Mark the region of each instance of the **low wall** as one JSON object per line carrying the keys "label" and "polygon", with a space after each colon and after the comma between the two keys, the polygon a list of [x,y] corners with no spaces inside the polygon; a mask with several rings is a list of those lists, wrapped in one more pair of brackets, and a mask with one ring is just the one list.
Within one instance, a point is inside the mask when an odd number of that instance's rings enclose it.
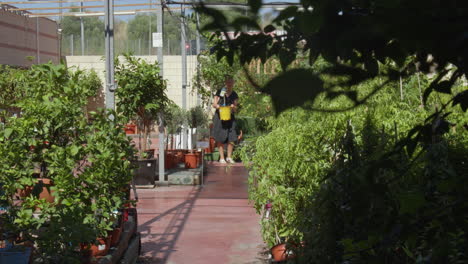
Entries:
{"label": "low wall", "polygon": [[[177,105],[182,106],[182,69],[181,56],[164,56],[163,66],[164,70],[163,75],[166,80],[168,85],[167,89],[168,89],[167,93],[169,98],[174,101]],[[105,64],[102,56],[66,56],[66,62],[68,67],[77,67],[84,70],[89,70],[94,69],[104,84],[105,80]],[[197,93],[192,91],[193,86],[192,81],[196,71],[196,64],[197,56],[187,56],[187,81],[189,86],[186,90],[187,107],[188,109],[197,105]],[[157,56],[136,56],[149,62],[153,62],[157,61]],[[100,99],[93,102],[95,107],[104,107],[104,99]]]}

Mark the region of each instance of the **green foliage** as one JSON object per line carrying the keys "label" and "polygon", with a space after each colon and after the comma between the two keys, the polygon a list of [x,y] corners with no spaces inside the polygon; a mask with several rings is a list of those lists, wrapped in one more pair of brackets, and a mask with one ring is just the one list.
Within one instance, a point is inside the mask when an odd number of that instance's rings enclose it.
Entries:
{"label": "green foliage", "polygon": [[242,130],[244,137],[247,136],[258,136],[266,132],[267,130],[267,124],[263,121],[258,119],[258,118],[246,116],[236,116],[236,127],[238,131]]}
{"label": "green foliage", "polygon": [[0,122],[4,122],[6,117],[14,113],[15,109],[14,104],[23,96],[22,91],[18,88],[18,84],[21,80],[21,76],[22,72],[19,70],[6,66],[0,68]]}
{"label": "green foliage", "polygon": [[[467,40],[463,37],[466,31],[460,22],[468,13],[468,8],[452,8],[442,11],[439,1],[406,0],[396,3],[392,0],[376,1],[353,1],[349,2],[320,0],[316,1],[307,0],[300,3],[301,7],[291,6],[278,13],[272,24],[263,29],[267,33],[278,27],[282,28],[287,32],[283,35],[259,33],[242,33],[234,39],[216,42],[212,50],[220,60],[224,58],[232,65],[237,57],[242,65],[259,59],[264,63],[271,58],[278,58],[284,73],[275,77],[265,86],[271,89],[258,89],[271,95],[277,110],[282,111],[309,103],[316,98],[319,91],[325,94],[327,98],[335,98],[340,95],[347,96],[351,103],[345,110],[363,104],[383,86],[378,86],[366,97],[357,99],[357,84],[373,79],[378,76],[388,83],[420,72],[426,74],[435,72],[436,76],[421,94],[423,105],[432,93],[450,94],[452,101],[440,107],[438,113],[450,104],[459,105],[465,111],[468,107],[468,99],[466,88],[455,93],[453,88],[461,76],[468,74],[468,68],[464,62],[468,59],[464,49]],[[220,12],[200,4],[196,11],[211,17],[212,21],[205,29],[210,31],[223,32],[228,28],[228,19]],[[305,56],[309,65],[316,65],[318,58],[323,58],[327,63],[326,67],[302,73],[300,81],[296,79],[299,70],[292,67],[293,63]],[[333,75],[340,80],[332,85],[324,84],[328,89],[322,90],[321,83],[317,78],[322,74]],[[300,90],[284,96],[278,96],[283,90],[272,88],[281,86],[289,81],[295,85],[291,88]],[[258,2],[249,2],[251,17],[258,15]],[[239,27],[251,25],[252,21],[248,19],[241,19],[235,26]],[[460,6],[460,0],[450,0],[445,6]],[[336,92],[334,87],[348,87],[348,90]],[[425,4],[425,9],[416,9],[419,4]],[[435,115],[427,122],[435,122]],[[310,85],[309,80],[313,80],[315,85]],[[417,134],[424,133],[418,129]],[[444,43],[439,41],[442,36]],[[400,19],[390,19],[396,16]]]}
{"label": "green foliage", "polygon": [[188,124],[188,116],[187,112],[175,104],[170,104],[170,105],[165,113],[165,126],[167,127],[168,133],[169,134],[175,134],[180,132],[183,125],[184,125]]}
{"label": "green foliage", "polygon": [[119,63],[117,60],[116,73],[116,79],[119,88],[115,91],[118,98],[117,107],[117,111],[122,115],[129,120],[138,118],[142,121],[152,121],[156,118],[158,113],[165,110],[170,101],[166,95],[167,83],[160,74],[160,70],[156,61],[153,65],[141,59],[133,57],[129,55],[125,55],[125,63]]}
{"label": "green foliage", "polygon": [[194,86],[197,92],[197,93],[201,95],[202,99],[205,103],[209,104],[212,96],[217,90],[224,87],[225,75],[230,75],[234,76],[240,70],[239,65],[235,65],[231,66],[226,59],[221,60],[217,61],[216,57],[203,52],[199,57],[200,69],[196,76],[194,78]]}
{"label": "green foliage", "polygon": [[[83,23],[86,45],[86,55],[93,54],[97,55],[100,54],[104,54],[104,44],[103,39],[104,25],[104,21],[98,17],[82,17],[66,16],[61,19],[62,37],[62,41],[61,41],[63,49],[71,53],[70,36],[73,35],[74,41],[74,49],[75,54],[82,54],[78,52],[78,46],[81,51],[81,19],[83,19]],[[70,12],[79,12],[79,8],[77,7],[70,8]]]}
{"label": "green foliage", "polygon": [[[464,211],[466,190],[462,183],[467,178],[465,161],[468,156],[468,135],[461,126],[442,133],[434,123],[431,134],[422,136],[413,151],[405,143],[413,128],[424,121],[428,111],[421,107],[417,90],[407,90],[406,95],[410,103],[400,101],[398,91],[393,84],[388,84],[365,105],[346,112],[331,113],[313,112],[298,108],[284,112],[276,119],[269,119],[272,132],[248,142],[242,150],[243,159],[250,170],[249,193],[258,213],[264,213],[264,206],[269,202],[273,204],[270,220],[262,219],[262,229],[265,241],[272,246],[283,239],[297,245],[305,240],[305,248],[296,248],[300,263],[340,263],[346,261],[353,263],[412,263],[421,258],[436,263],[448,263],[452,259],[465,259],[462,254],[466,241],[461,232],[466,232],[468,227]],[[342,108],[351,102],[344,95],[330,102],[321,94],[312,107]],[[358,89],[365,94],[371,92],[380,82],[378,78],[363,84]],[[455,108],[450,118],[462,124],[467,122],[466,115]],[[447,96],[443,98],[432,98],[428,103],[428,109],[446,102],[451,99]],[[457,236],[457,242],[445,243]]]}
{"label": "green foliage", "polygon": [[[241,65],[259,60],[264,63],[271,58],[279,59],[283,73],[258,86],[258,91],[271,95],[279,119],[268,119],[273,132],[256,140],[255,146],[249,146],[245,152],[246,163],[252,166],[251,196],[259,213],[267,201],[273,204],[272,218],[263,225],[265,239],[271,244],[279,241],[281,236],[297,245],[304,239],[304,250],[296,254],[302,263],[435,263],[466,262],[466,189],[463,184],[467,175],[465,161],[467,157],[466,111],[468,107],[467,86],[459,86],[461,77],[467,74],[466,29],[461,22],[468,13],[459,0],[444,2],[442,10],[440,1],[405,0],[349,1],[305,0],[278,13],[272,24],[257,34],[244,33],[234,39],[216,42],[213,49],[219,60],[226,58],[230,64],[238,57]],[[198,10],[214,19],[207,30],[222,32],[228,27],[226,16],[200,4]],[[267,34],[276,28],[284,28],[285,35]],[[237,28],[250,25],[251,20],[238,20]],[[249,12],[258,14],[258,6],[251,1]],[[305,163],[304,155],[314,161],[304,168],[298,165]],[[310,178],[305,182],[299,181],[304,174]],[[290,137],[298,141],[284,144]],[[299,70],[294,64],[299,60]],[[299,106],[311,111],[299,110]],[[425,78],[432,73],[434,78]]]}
{"label": "green foliage", "polygon": [[[78,70],[71,70],[62,65],[43,64],[34,66],[29,70],[23,70],[18,73],[19,77],[16,88],[25,95],[13,104],[21,109],[21,117],[8,117],[5,126],[0,129],[0,180],[3,190],[0,200],[6,201],[8,205],[7,215],[11,233],[21,234],[21,239],[34,241],[37,246],[36,255],[41,263],[79,263],[81,256],[79,249],[80,243],[94,242],[98,236],[106,236],[116,216],[112,212],[122,207],[126,200],[125,190],[132,177],[130,159],[134,155],[129,140],[123,132],[123,127],[109,121],[108,116],[115,113],[101,111],[97,113],[90,113],[89,119],[84,111],[89,96],[95,95],[100,85],[95,74],[91,74]],[[37,181],[37,176],[50,179],[53,184],[50,188],[55,198],[53,204],[38,198],[38,194],[35,190],[42,187]],[[33,186],[33,191],[19,203],[12,201],[19,191]],[[37,175],[37,167],[41,167],[40,175]]]}
{"label": "green foliage", "polygon": [[208,119],[207,113],[206,112],[203,108],[202,106],[196,106],[190,109],[189,110],[189,126],[192,128],[202,128],[202,127],[207,125]]}
{"label": "green foliage", "polygon": [[[167,83],[160,74],[160,69],[157,63],[152,64],[138,58],[133,57],[129,55],[125,55],[125,63],[116,62],[116,72],[115,72],[117,83],[119,88],[116,90],[117,102],[117,112],[121,115],[128,121],[136,119],[139,130],[144,132],[144,138],[147,138],[152,125],[157,118],[159,113],[163,113],[171,102],[166,93],[167,89]],[[146,150],[146,141],[145,139],[143,149],[140,149],[140,154]]]}

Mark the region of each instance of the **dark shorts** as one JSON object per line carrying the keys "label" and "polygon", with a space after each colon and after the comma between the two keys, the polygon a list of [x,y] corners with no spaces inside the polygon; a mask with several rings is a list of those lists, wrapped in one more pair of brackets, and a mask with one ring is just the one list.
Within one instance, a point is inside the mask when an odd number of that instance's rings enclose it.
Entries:
{"label": "dark shorts", "polygon": [[213,120],[213,136],[216,142],[219,143],[223,143],[236,142],[238,136],[236,130],[236,122],[234,116],[231,120],[227,121],[221,121],[219,117],[219,113],[217,111],[214,115]]}

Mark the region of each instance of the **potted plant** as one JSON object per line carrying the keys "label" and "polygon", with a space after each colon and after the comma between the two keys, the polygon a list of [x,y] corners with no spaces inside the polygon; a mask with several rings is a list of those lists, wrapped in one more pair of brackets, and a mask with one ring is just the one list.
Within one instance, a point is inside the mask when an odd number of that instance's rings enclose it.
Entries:
{"label": "potted plant", "polygon": [[206,124],[207,122],[207,116],[205,112],[201,106],[197,106],[190,109],[188,117],[188,123],[190,130],[190,135],[192,135],[192,145],[190,148],[190,153],[185,154],[185,162],[187,168],[193,168],[191,161],[193,159],[192,154],[195,154],[196,164],[195,168],[201,164],[201,152],[194,150],[198,136],[197,138],[198,133],[197,129]]}
{"label": "potted plant", "polygon": [[160,74],[160,70],[157,61],[153,64],[129,55],[125,55],[125,63],[120,63],[117,59],[115,76],[119,87],[116,92],[117,100],[117,112],[127,123],[131,120],[136,120],[137,130],[140,131],[138,143],[138,154],[136,162],[139,165],[135,175],[135,183],[154,185],[154,178],[156,174],[156,159],[148,159],[143,155],[148,148],[149,135],[154,126],[159,114],[165,112],[170,102],[166,94],[167,86],[166,82]]}
{"label": "potted plant", "polygon": [[137,133],[137,129],[136,125],[132,123],[129,123],[125,125],[125,128],[124,128],[127,135],[132,135]]}
{"label": "potted plant", "polygon": [[167,129],[166,148],[166,158],[171,160],[174,164],[178,164],[184,161],[184,155],[186,151],[181,149],[178,145],[174,143],[176,141],[176,137],[179,136],[179,144],[181,141],[181,135],[182,127],[188,123],[188,112],[184,110],[175,104],[171,104],[166,113],[165,114],[165,125]]}
{"label": "potted plant", "polygon": [[[125,135],[118,116],[110,111],[84,112],[89,97],[94,96],[99,89],[96,74],[84,72],[78,69],[72,70],[63,65],[44,64],[35,66],[22,72],[15,81],[25,96],[13,104],[21,110],[21,117],[6,116],[5,125],[0,128],[0,181],[3,185],[0,197],[7,205],[7,212],[14,227],[21,230],[21,239],[34,241],[36,246],[33,257],[39,263],[73,263],[81,260],[80,244],[89,242],[94,243],[98,237],[105,237],[111,229],[113,220],[111,213],[127,202],[123,190],[130,182],[132,175],[132,167],[129,160],[135,154],[129,140]],[[48,187],[54,196],[53,201],[48,202],[41,198],[34,190],[42,180],[38,180],[38,176],[51,180],[52,185]],[[18,203],[15,196],[18,190],[26,190],[32,186],[32,191]],[[109,118],[110,113],[116,117],[116,122],[111,122]],[[37,175],[39,163],[41,168]]]}
{"label": "potted plant", "polygon": [[192,140],[192,149],[195,148],[197,139],[198,141],[198,129],[204,127],[202,126],[206,126],[208,119],[207,115],[204,109],[200,106],[195,106],[189,110],[189,125],[190,129],[195,131],[194,132],[190,131],[192,132],[189,134],[193,134]]}

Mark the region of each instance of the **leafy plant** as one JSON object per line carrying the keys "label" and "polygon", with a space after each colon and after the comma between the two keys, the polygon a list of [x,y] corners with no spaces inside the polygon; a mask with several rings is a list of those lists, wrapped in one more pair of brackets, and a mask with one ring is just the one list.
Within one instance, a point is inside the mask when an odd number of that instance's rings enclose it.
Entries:
{"label": "leafy plant", "polygon": [[[188,124],[188,115],[187,111],[186,111],[175,104],[170,104],[165,113],[165,125],[167,129],[167,138],[168,136],[167,143],[166,149],[167,148],[169,147],[169,141],[171,142],[171,149],[175,148],[174,147],[174,134],[177,134],[181,132],[182,126],[184,126]],[[170,137],[171,135],[171,140],[169,140],[169,135]]]}
{"label": "leafy plant", "polygon": [[[456,188],[465,177],[466,165],[459,159],[465,159],[468,152],[466,145],[468,136],[463,130],[442,130],[443,122],[434,125],[421,144],[414,149],[408,148],[405,142],[416,124],[423,122],[428,112],[419,106],[418,90],[409,90],[407,96],[416,98],[411,103],[399,101],[399,91],[392,85],[388,85],[365,105],[351,111],[334,113],[323,113],[297,109],[285,111],[276,119],[269,120],[272,132],[256,139],[242,149],[243,159],[250,171],[249,184],[249,193],[258,212],[262,214],[267,203],[272,203],[271,218],[261,221],[265,241],[271,246],[285,240],[296,246],[303,240],[305,247],[294,247],[301,263],[333,263],[346,261],[360,263],[375,263],[383,261],[390,263],[411,263],[419,258],[439,262],[447,262],[451,246],[441,241],[449,241],[450,237],[468,228],[465,218],[463,196],[466,191],[464,187]],[[330,103],[319,99],[314,106],[341,107],[349,102],[343,97]],[[460,239],[450,257],[459,256],[466,240]],[[378,85],[379,79],[364,84],[359,88],[363,91],[371,91],[373,85]],[[451,118],[463,119],[462,123],[466,122],[466,116],[455,108]],[[428,104],[434,106],[449,98],[434,98]]]}
{"label": "leafy plant", "polygon": [[157,62],[152,64],[138,58],[133,57],[127,54],[125,57],[125,63],[116,62],[116,79],[119,87],[116,92],[117,100],[117,112],[124,117],[127,121],[136,119],[139,131],[143,131],[143,146],[139,148],[140,157],[147,149],[147,140],[153,124],[159,114],[165,112],[170,102],[171,102],[166,93],[167,89],[167,84],[160,74],[160,70]]}
{"label": "leafy plant", "polygon": [[[0,198],[8,203],[7,215],[14,227],[13,232],[21,235],[21,239],[34,241],[37,246],[35,256],[41,263],[81,263],[82,253],[78,250],[81,243],[94,242],[98,236],[107,236],[114,219],[112,212],[122,207],[126,200],[125,190],[132,177],[130,159],[133,155],[133,150],[128,139],[123,132],[122,126],[109,121],[108,117],[112,112],[101,111],[87,115],[84,111],[89,96],[94,96],[99,88],[96,75],[86,73],[80,70],[71,70],[62,65],[45,64],[33,66],[30,70],[21,70],[21,80],[17,87],[25,96],[13,104],[21,109],[21,117],[8,117],[5,126],[0,129],[0,180],[3,192]],[[39,198],[36,189],[42,187],[35,175],[37,164],[41,165],[41,177],[50,179],[53,184],[50,189],[54,197],[52,204]],[[33,187],[32,193],[21,199],[20,203],[15,201],[19,191]]]}
{"label": "leafy plant", "polygon": [[203,107],[199,106],[196,106],[189,109],[189,127],[193,129],[196,129],[195,132],[194,140],[192,140],[192,148],[194,147],[196,142],[195,142],[198,138],[198,128],[202,128],[202,127],[207,125],[208,119],[207,115]]}
{"label": "leafy plant", "polygon": [[18,83],[22,81],[21,78],[22,71],[17,69],[6,66],[0,68],[0,121],[1,123],[5,122],[6,117],[15,114],[19,114],[17,109],[15,109],[14,104],[23,96],[21,91],[18,87]]}

